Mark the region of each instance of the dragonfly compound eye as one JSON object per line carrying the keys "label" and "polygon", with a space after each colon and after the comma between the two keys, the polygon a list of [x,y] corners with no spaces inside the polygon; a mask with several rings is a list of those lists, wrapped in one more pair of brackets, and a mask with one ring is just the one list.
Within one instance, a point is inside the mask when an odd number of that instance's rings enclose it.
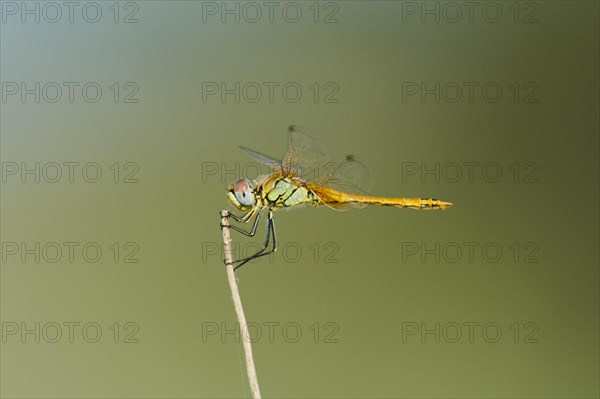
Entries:
{"label": "dragonfly compound eye", "polygon": [[240,204],[246,206],[251,206],[255,204],[255,197],[249,181],[246,179],[239,179],[234,185],[233,190],[235,197]]}

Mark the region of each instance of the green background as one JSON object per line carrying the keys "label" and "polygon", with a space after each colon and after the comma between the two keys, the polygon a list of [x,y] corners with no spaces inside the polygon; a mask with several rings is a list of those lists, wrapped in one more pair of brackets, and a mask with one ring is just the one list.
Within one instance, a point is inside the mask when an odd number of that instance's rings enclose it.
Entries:
{"label": "green background", "polygon": [[[375,180],[375,194],[393,196],[429,196],[455,202],[455,207],[439,213],[381,208],[344,212],[308,207],[274,214],[281,247],[275,256],[246,266],[237,273],[247,318],[262,327],[253,351],[264,397],[599,397],[598,242],[598,87],[599,54],[598,3],[593,1],[541,1],[527,4],[502,1],[499,23],[485,21],[481,2],[471,23],[466,14],[455,23],[442,2],[414,3],[418,7],[440,7],[441,22],[402,13],[412,3],[352,1],[320,4],[317,24],[314,2],[298,2],[304,14],[297,24],[285,21],[280,2],[271,23],[266,14],[256,23],[203,14],[203,2],[139,1],[135,24],[120,21],[135,7],[119,2],[119,23],[114,23],[114,2],[99,2],[104,13],[98,23],[86,23],[77,7],[74,22],[37,23],[7,14],[1,29],[1,82],[98,82],[104,93],[96,104],[84,101],[76,89],[73,104],[64,99],[55,103],[11,96],[1,103],[1,156],[5,169],[9,163],[98,162],[104,174],[98,183],[87,183],[78,173],[70,184],[65,176],[56,183],[7,176],[1,191],[2,242],[0,394],[6,398],[95,397],[248,397],[241,345],[231,333],[221,336],[222,328],[234,330],[235,317],[221,257],[218,211],[229,208],[224,189],[245,171],[254,171],[238,144],[280,157],[286,149],[286,126],[299,123],[319,139],[335,160],[354,153],[369,166]],[[86,262],[78,251],[72,264],[65,255],[55,263],[7,254],[6,243],[65,242],[98,242],[104,253],[97,263]],[[265,95],[257,103],[214,95],[203,101],[202,82],[299,84],[304,93],[297,103],[286,101],[277,88],[272,103]],[[457,102],[402,95],[407,82],[445,85],[449,82],[495,82],[504,90],[498,102],[486,101],[477,89],[472,103],[464,96]],[[500,181],[488,182],[478,166],[472,179],[442,176],[402,176],[408,162],[430,167],[472,163],[500,165]],[[7,327],[80,323],[72,343],[64,336],[56,343],[6,333]],[[114,102],[110,84],[136,83],[138,103]],[[85,342],[80,327],[91,321],[103,328],[98,343]],[[126,162],[138,164],[137,183],[123,183]],[[138,244],[137,263],[123,263],[127,241]],[[263,240],[263,224],[254,240],[232,236],[249,251]],[[503,250],[497,262],[485,258],[482,247],[489,243]],[[127,321],[135,323],[137,343],[125,343]],[[439,256],[406,253],[406,248],[436,248]],[[423,327],[434,329],[439,322],[440,339],[420,333]],[[119,183],[114,183],[110,164],[120,163]],[[538,90],[526,103],[525,83]],[[495,329],[481,330],[486,323],[503,329],[494,343]],[[472,261],[465,251],[469,242],[477,244]],[[317,102],[310,87],[316,82],[322,87]],[[479,323],[471,340],[465,323]],[[121,243],[117,263],[109,246]],[[117,321],[121,333],[115,343],[112,327]],[[332,104],[322,97],[337,87]],[[521,84],[517,102],[510,85]],[[456,244],[464,251],[453,263]],[[416,335],[405,334],[410,326],[420,328]],[[274,326],[273,340],[268,339],[268,323]],[[333,11],[336,23],[322,22]],[[452,343],[458,324],[463,335]],[[221,330],[213,336],[205,333],[214,326]]]}

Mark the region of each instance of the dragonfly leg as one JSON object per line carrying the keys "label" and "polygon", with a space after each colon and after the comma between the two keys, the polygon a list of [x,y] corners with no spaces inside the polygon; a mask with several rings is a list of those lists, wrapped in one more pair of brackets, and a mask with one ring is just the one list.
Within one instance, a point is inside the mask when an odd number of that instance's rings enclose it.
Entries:
{"label": "dragonfly leg", "polygon": [[231,213],[228,213],[228,217],[230,217],[236,221],[237,222],[242,222],[246,223],[252,216],[255,211],[256,213],[256,209],[252,209],[249,211],[241,217]]}
{"label": "dragonfly leg", "polygon": [[[246,258],[234,261],[233,263],[239,263],[234,268],[235,271],[250,261],[257,258],[268,255],[274,252],[277,248],[275,231],[272,216],[272,212],[270,209],[269,211],[267,223],[267,232],[263,248],[259,250],[254,254]],[[269,250],[270,238],[272,235],[272,244]]]}
{"label": "dragonfly leg", "polygon": [[[240,217],[230,213],[229,216],[237,222],[241,222],[246,223],[251,219],[253,215],[254,217],[254,221],[250,230],[246,230],[234,225],[229,225],[229,229],[230,228],[243,234],[251,237],[255,235],[259,219],[261,214],[261,210],[255,211],[257,210],[252,210],[242,217]],[[256,213],[255,217],[252,213]]]}

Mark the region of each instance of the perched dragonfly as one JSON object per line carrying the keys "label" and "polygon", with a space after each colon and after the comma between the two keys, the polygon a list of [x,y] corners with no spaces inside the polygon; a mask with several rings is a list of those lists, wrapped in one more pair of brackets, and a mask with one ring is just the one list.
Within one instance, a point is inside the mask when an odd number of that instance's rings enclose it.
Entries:
{"label": "perched dragonfly", "polygon": [[[271,174],[260,176],[253,181],[243,178],[228,187],[227,199],[239,210],[246,212],[243,216],[230,215],[236,222],[247,223],[254,220],[250,231],[234,225],[229,227],[248,236],[254,236],[262,212],[267,210],[267,228],[265,241],[263,247],[250,257],[234,261],[236,270],[253,259],[270,254],[276,250],[276,239],[273,218],[273,211],[280,208],[286,208],[302,204],[323,205],[339,210],[354,208],[363,208],[369,205],[377,205],[416,209],[444,209],[453,205],[453,203],[429,198],[394,198],[369,195],[372,184],[372,177],[367,167],[353,156],[347,156],[342,162],[335,164],[328,163],[327,153],[317,140],[301,128],[293,125],[288,128],[288,149],[281,161],[245,147],[240,147],[246,154],[271,169]],[[319,170],[325,171],[319,176]]]}

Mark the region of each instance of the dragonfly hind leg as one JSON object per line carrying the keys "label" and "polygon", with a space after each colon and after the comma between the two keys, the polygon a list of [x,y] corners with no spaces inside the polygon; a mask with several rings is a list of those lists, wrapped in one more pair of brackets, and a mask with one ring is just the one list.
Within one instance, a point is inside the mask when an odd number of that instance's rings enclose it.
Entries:
{"label": "dragonfly hind leg", "polygon": [[[273,211],[269,210],[267,224],[267,229],[265,241],[262,249],[258,250],[255,254],[243,259],[233,261],[234,264],[238,264],[234,267],[234,271],[238,269],[250,261],[257,258],[268,255],[272,253],[277,250],[276,238],[273,220],[272,216],[272,212]],[[272,244],[269,250],[270,240],[271,235],[272,237]]]}

